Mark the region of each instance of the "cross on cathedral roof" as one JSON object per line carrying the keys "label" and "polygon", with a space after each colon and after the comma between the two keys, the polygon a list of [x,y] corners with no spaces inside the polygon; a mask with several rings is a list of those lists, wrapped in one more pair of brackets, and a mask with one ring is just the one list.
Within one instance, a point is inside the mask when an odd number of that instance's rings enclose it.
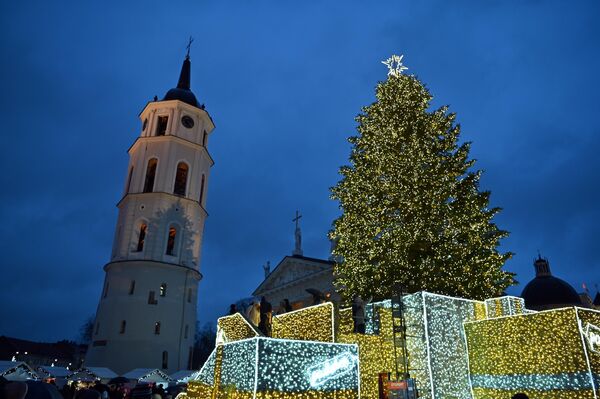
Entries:
{"label": "cross on cathedral roof", "polygon": [[295,223],[295,246],[294,250],[292,254],[295,255],[300,256],[304,255],[301,247],[301,231],[299,225],[299,221],[302,216],[297,209],[295,218],[291,220]]}

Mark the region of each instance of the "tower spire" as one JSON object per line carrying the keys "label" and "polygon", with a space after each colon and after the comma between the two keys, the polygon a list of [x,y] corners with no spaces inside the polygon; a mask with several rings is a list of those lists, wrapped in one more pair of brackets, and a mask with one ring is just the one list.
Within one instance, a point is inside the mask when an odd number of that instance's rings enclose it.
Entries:
{"label": "tower spire", "polygon": [[179,89],[190,90],[191,72],[191,63],[189,57],[189,48],[188,50],[188,54],[184,60],[182,66],[177,87]]}

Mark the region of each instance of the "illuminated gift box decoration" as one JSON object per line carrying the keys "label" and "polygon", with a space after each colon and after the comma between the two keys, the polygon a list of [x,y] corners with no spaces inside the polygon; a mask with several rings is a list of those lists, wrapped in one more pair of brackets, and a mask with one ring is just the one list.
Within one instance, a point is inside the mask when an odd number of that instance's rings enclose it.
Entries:
{"label": "illuminated gift box decoration", "polygon": [[[421,292],[402,297],[410,377],[415,378],[420,398],[486,399],[507,398],[519,390],[538,398],[598,398],[600,359],[600,312],[579,308],[534,312],[525,309],[523,299],[515,297],[502,297],[478,301]],[[379,398],[378,377],[380,373],[391,373],[393,379],[396,370],[393,339],[393,303],[389,300],[366,305],[366,334],[354,334],[351,308],[336,310],[330,302],[273,317],[273,338],[260,337],[260,332],[239,314],[219,319],[217,340],[220,344],[190,383],[187,396],[195,398],[318,398]],[[339,376],[340,380],[330,381],[327,376],[330,371],[346,370],[353,369]],[[334,349],[338,346],[359,350]],[[313,375],[313,385],[308,375]]]}
{"label": "illuminated gift box decoration", "polygon": [[531,398],[550,399],[574,398],[572,399],[597,398],[599,394],[600,380],[600,312],[580,308],[572,307],[538,312],[530,314],[465,323],[469,360],[474,398],[507,398],[518,392],[526,392]]}
{"label": "illuminated gift box decoration", "polygon": [[201,369],[193,378],[188,389],[188,397],[199,398],[216,398],[225,397],[248,398],[322,398],[359,399],[358,350],[357,345],[349,344],[339,344],[311,341],[287,340],[257,337],[219,345]]}

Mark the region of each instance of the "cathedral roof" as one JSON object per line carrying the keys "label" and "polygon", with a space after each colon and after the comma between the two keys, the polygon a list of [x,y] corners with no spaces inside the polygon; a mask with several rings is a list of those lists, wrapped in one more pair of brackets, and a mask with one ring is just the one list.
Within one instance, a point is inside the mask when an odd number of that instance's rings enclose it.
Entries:
{"label": "cathedral roof", "polygon": [[600,292],[597,292],[593,302],[593,305],[598,306],[600,306]]}
{"label": "cathedral roof", "polygon": [[199,108],[203,108],[198,102],[194,94],[190,89],[191,73],[191,62],[188,54],[184,60],[182,66],[178,83],[176,87],[169,90],[164,97],[162,101],[175,100],[179,100],[188,104]]}
{"label": "cathedral roof", "polygon": [[[278,264],[275,268],[255,290],[252,295],[257,296],[261,295],[266,291],[268,291],[274,287],[280,288],[293,283],[297,283],[304,280],[316,277],[324,273],[330,273],[335,262],[316,258],[307,257],[299,255],[293,255],[289,256],[285,256]],[[300,264],[295,266],[293,265],[300,260]]]}
{"label": "cathedral roof", "polygon": [[534,310],[540,310],[565,306],[582,306],[581,299],[575,290],[570,284],[559,278],[552,276],[547,259],[543,259],[540,257],[533,263],[536,270],[536,277],[527,284],[523,290],[521,296],[525,301],[526,308]]}

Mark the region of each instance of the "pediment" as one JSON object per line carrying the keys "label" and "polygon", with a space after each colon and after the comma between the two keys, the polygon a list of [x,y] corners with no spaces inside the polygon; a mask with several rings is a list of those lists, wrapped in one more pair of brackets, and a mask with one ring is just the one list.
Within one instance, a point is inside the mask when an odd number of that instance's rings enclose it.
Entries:
{"label": "pediment", "polygon": [[298,280],[332,268],[331,264],[325,261],[317,260],[311,260],[299,257],[285,257],[255,291],[254,296],[264,292],[283,287],[293,282]]}

